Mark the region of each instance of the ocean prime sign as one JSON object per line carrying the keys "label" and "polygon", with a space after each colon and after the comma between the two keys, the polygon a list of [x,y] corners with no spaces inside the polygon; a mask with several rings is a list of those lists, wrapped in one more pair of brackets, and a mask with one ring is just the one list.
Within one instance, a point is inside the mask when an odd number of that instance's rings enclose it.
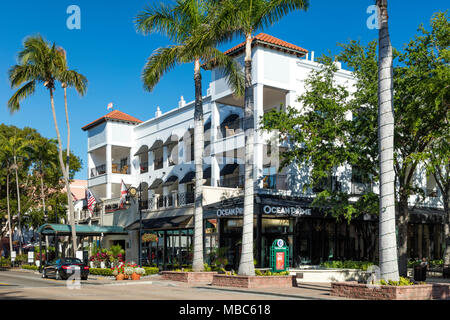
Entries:
{"label": "ocean prime sign", "polygon": [[290,216],[298,217],[299,216],[310,216],[311,214],[311,209],[304,209],[298,206],[279,206],[265,205],[263,208],[263,213],[269,215]]}
{"label": "ocean prime sign", "polygon": [[[305,209],[298,206],[281,206],[263,205],[263,214],[271,215],[284,216],[291,216],[295,217],[302,216],[311,216],[311,209]],[[216,213],[218,217],[235,216],[243,216],[243,207],[234,207],[232,208],[225,208],[217,209]]]}

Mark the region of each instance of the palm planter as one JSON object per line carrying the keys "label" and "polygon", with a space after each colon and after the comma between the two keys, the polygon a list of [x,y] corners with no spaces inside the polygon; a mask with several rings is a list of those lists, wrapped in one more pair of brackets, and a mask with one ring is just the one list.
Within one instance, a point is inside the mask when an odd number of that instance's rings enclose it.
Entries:
{"label": "palm planter", "polygon": [[287,275],[256,276],[218,274],[213,276],[212,286],[217,286],[234,287],[245,288],[287,288],[291,287],[296,286],[296,280],[295,276]]}
{"label": "palm planter", "polygon": [[212,283],[214,274],[215,275],[219,273],[215,272],[207,272],[209,271],[203,272],[181,271],[162,271],[161,274],[163,280],[167,280],[184,282],[189,283]]}

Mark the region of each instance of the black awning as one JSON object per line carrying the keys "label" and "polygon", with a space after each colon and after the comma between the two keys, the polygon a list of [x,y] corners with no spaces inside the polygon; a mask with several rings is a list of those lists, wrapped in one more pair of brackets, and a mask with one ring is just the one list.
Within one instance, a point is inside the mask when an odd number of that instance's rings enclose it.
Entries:
{"label": "black awning", "polygon": [[161,140],[156,140],[153,144],[149,149],[149,151],[153,151],[154,150],[162,147],[163,145],[163,141]]}
{"label": "black awning", "polygon": [[158,179],[160,178],[156,179],[155,179],[153,183],[150,185],[149,189],[155,189],[159,187],[162,183],[163,182],[162,179]]}
{"label": "black awning", "polygon": [[220,174],[221,176],[226,175],[232,174],[236,169],[239,165],[240,164],[235,163],[233,164],[227,164],[221,169]]}
{"label": "black awning", "polygon": [[135,156],[139,156],[137,155],[148,153],[148,149],[149,150],[147,145],[142,145],[139,149],[134,155]]}
{"label": "black awning", "polygon": [[172,134],[164,143],[163,146],[165,146],[173,144],[177,144],[179,140],[178,136],[176,134]]}
{"label": "black awning", "polygon": [[[193,223],[194,219],[193,215],[182,215],[184,216],[164,217],[157,218],[151,219],[146,219],[142,220],[142,228],[146,230],[167,229],[165,230],[172,229],[182,229],[193,228]],[[139,229],[139,219],[124,229],[128,230],[135,230]]]}
{"label": "black awning", "polygon": [[211,178],[211,166],[207,167],[203,172],[203,179],[207,179]]}
{"label": "black awning", "polygon": [[240,117],[238,114],[233,113],[233,114],[228,115],[225,119],[221,124],[222,127],[225,124],[230,123],[234,121]]}
{"label": "black awning", "polygon": [[192,181],[194,178],[195,180],[195,172],[193,171],[189,171],[179,182],[180,184],[185,183],[193,182]]}
{"label": "black awning", "polygon": [[169,176],[163,184],[163,186],[169,186],[176,182],[178,179],[178,177],[174,175],[170,175],[172,176]]}

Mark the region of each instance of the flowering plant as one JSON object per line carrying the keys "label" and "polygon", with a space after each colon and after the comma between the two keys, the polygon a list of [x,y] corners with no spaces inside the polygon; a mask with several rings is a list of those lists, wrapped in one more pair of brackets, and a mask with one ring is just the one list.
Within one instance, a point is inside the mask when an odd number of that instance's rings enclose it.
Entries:
{"label": "flowering plant", "polygon": [[116,276],[119,274],[125,274],[124,269],[125,269],[123,265],[122,264],[117,266],[116,266],[110,269],[113,271],[113,275]]}
{"label": "flowering plant", "polygon": [[142,235],[142,241],[145,242],[158,242],[158,238],[156,234],[148,233]]}
{"label": "flowering plant", "polygon": [[134,268],[132,267],[125,267],[124,269],[124,273],[127,275],[132,275],[134,272]]}
{"label": "flowering plant", "polygon": [[134,271],[136,274],[143,275],[145,274],[145,269],[143,268],[138,267],[134,269]]}

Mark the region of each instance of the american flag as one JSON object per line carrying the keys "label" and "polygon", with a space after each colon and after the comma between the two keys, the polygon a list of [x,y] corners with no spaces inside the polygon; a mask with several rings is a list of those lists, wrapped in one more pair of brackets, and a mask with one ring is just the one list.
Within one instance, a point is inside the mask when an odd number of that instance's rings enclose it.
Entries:
{"label": "american flag", "polygon": [[92,216],[94,209],[95,204],[96,202],[95,198],[92,193],[89,189],[86,189],[86,193],[87,205],[91,215]]}

